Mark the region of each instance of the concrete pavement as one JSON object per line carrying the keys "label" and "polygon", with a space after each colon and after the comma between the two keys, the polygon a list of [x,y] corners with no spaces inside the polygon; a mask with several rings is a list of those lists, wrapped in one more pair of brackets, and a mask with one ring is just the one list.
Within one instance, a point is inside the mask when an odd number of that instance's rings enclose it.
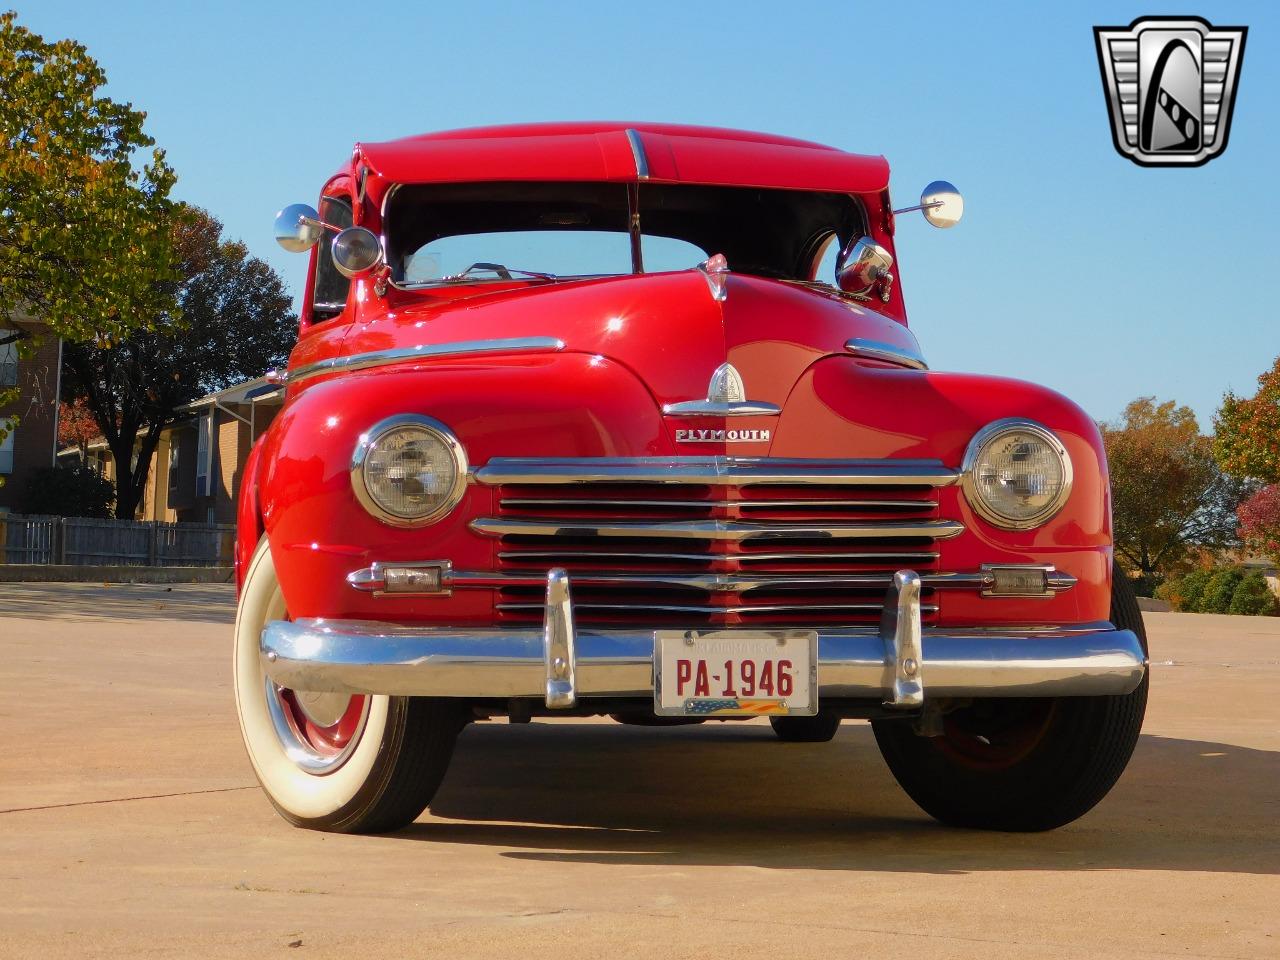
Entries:
{"label": "concrete pavement", "polygon": [[256,786],[239,740],[229,682],[231,589],[217,586],[0,585],[0,957],[438,956],[443,957],[937,957],[1279,957],[1280,926],[1280,620],[1150,613],[1154,686],[1144,737],[1126,776],[1099,808],[1074,825],[1042,836],[996,835],[940,828],[912,806],[884,769],[866,724],[847,722],[831,745],[780,745],[762,722],[665,729],[624,728],[604,720],[477,724],[466,731],[432,812],[395,837],[341,837],[295,830],[278,818]]}

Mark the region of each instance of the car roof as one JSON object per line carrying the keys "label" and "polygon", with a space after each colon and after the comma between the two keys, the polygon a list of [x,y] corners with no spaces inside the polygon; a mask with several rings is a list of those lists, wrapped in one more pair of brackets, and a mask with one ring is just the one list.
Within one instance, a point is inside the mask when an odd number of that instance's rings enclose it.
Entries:
{"label": "car roof", "polygon": [[683,183],[849,193],[880,192],[888,187],[889,167],[884,157],[854,154],[807,141],[752,132],[700,126],[618,121],[546,123],[485,127],[429,133],[386,142],[357,144],[355,158],[388,183],[427,183],[494,181],[595,181]]}

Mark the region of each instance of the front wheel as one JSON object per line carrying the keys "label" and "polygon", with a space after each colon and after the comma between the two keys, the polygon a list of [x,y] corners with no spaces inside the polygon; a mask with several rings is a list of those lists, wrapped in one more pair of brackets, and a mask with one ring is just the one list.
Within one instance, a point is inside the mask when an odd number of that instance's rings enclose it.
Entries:
{"label": "front wheel", "polygon": [[[953,826],[1023,832],[1050,830],[1079,818],[1100,801],[1118,780],[1136,746],[1145,712],[1149,681],[1145,675],[1139,687],[1125,696],[975,700],[972,705],[944,715],[941,736],[919,736],[908,719],[873,720],[873,730],[882,755],[898,783],[921,808],[939,821]],[[1111,621],[1118,627],[1135,631],[1146,651],[1147,642],[1141,615],[1128,580],[1118,568],[1113,570]]]}
{"label": "front wheel", "polygon": [[266,538],[262,539],[250,563],[237,609],[234,645],[234,683],[237,712],[248,755],[258,779],[272,804],[285,819],[298,826],[335,832],[368,833],[392,831],[412,822],[426,807],[443,778],[463,722],[458,707],[446,701],[417,698],[320,693],[278,687],[264,674],[259,657],[261,631],[269,621],[288,618]]}

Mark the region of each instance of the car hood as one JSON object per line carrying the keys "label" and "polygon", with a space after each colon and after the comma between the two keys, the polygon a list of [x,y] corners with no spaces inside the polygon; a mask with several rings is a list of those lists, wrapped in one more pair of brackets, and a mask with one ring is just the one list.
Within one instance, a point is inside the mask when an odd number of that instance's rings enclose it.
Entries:
{"label": "car hood", "polygon": [[455,300],[416,304],[353,325],[341,349],[347,356],[373,351],[466,341],[538,337],[559,339],[566,351],[590,354],[630,369],[650,391],[658,405],[706,398],[712,373],[727,360],[743,377],[747,399],[782,406],[805,370],[823,356],[846,354],[846,343],[854,338],[883,344],[914,355],[919,349],[906,326],[841,296],[802,285],[737,274],[727,274],[723,299],[716,299],[706,274],[697,269],[682,272],[606,278],[535,286]]}

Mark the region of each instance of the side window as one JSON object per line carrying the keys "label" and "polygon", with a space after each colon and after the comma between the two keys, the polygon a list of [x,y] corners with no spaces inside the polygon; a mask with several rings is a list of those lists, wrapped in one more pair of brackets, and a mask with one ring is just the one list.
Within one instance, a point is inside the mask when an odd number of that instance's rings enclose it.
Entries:
{"label": "side window", "polygon": [[[340,274],[333,265],[331,243],[334,233],[326,230],[317,247],[317,263],[312,308],[314,322],[322,322],[340,314],[345,308],[351,281]],[[349,201],[344,198],[322,197],[318,213],[322,221],[342,229],[353,225],[353,216]]]}
{"label": "side window", "polygon": [[808,279],[824,282],[828,284],[836,284],[835,268],[841,245],[837,235],[832,233],[824,242],[818,255],[815,259],[815,273]]}

